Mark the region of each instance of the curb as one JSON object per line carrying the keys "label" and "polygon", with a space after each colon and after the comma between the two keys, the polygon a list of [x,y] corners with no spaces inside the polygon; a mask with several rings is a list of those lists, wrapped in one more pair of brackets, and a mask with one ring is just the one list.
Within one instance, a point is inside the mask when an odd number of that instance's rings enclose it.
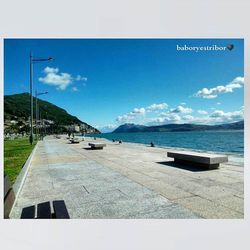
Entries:
{"label": "curb", "polygon": [[11,210],[10,213],[11,215],[12,209],[13,209],[15,205],[20,192],[22,188],[24,183],[27,176],[27,174],[31,164],[30,164],[37,149],[39,143],[41,142],[37,142],[36,146],[34,148],[29,156],[22,169],[17,177],[15,182],[12,187],[15,194],[15,200],[14,202]]}

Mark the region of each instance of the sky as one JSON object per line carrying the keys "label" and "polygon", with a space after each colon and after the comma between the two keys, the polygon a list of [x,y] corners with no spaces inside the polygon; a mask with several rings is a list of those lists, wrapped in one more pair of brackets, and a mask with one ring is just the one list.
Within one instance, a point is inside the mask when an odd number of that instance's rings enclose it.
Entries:
{"label": "sky", "polygon": [[243,119],[244,105],[244,39],[239,39],[4,39],[4,94],[7,95],[29,92],[29,56],[31,51],[34,58],[46,58],[53,57],[54,61],[46,61],[33,64],[33,90],[39,93],[48,92],[48,94],[40,95],[41,99],[48,101],[64,109],[71,114],[104,132],[108,132],[125,123],[131,123],[147,125],[159,125],[173,123],[217,124],[235,122]]}

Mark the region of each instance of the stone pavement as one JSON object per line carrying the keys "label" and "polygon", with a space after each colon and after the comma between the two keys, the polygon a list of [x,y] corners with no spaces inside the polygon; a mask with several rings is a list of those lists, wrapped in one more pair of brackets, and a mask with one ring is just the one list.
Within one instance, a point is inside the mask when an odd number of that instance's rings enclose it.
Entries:
{"label": "stone pavement", "polygon": [[104,142],[108,145],[102,150],[89,150],[88,145],[94,139],[88,138],[78,144],[69,144],[65,137],[61,139],[56,139],[50,136],[39,143],[31,163],[26,179],[10,216],[12,218],[19,218],[23,208],[43,202],[64,199],[71,218],[94,218],[98,219],[107,218],[160,218],[244,218],[244,212],[244,169],[242,165],[242,158],[234,158],[227,164],[222,164],[220,169],[207,171],[173,164],[172,159],[167,158],[167,149],[159,148],[153,148],[142,145],[127,143],[120,144],[107,141],[101,138],[95,141]]}

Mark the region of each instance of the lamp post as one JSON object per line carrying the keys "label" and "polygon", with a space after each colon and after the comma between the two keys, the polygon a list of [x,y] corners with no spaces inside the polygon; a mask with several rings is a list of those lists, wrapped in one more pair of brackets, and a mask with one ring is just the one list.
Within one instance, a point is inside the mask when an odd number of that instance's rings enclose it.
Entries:
{"label": "lamp post", "polygon": [[31,106],[30,107],[31,111],[30,122],[31,131],[30,129],[30,137],[29,139],[30,141],[31,146],[33,142],[33,103],[32,88],[33,82],[32,84],[33,78],[32,76],[33,74],[32,56],[32,53],[30,53],[30,99],[31,97],[30,104]]}
{"label": "lamp post", "polygon": [[30,107],[31,111],[30,124],[31,127],[30,132],[30,136],[29,140],[31,145],[33,144],[33,64],[35,63],[47,61],[52,61],[53,59],[54,58],[50,57],[46,59],[38,58],[34,58],[31,51],[30,56],[30,88]]}
{"label": "lamp post", "polygon": [[38,138],[37,134],[38,136],[38,100],[37,96],[44,95],[44,94],[48,94],[47,90],[46,92],[37,93],[37,91],[35,91],[36,103],[36,124],[35,122],[36,126],[36,140]]}

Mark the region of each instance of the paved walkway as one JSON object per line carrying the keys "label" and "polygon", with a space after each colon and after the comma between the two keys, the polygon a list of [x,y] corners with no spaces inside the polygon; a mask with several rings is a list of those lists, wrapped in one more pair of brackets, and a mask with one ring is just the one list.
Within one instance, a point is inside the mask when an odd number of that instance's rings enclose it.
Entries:
{"label": "paved walkway", "polygon": [[59,139],[47,137],[44,141],[40,142],[33,158],[25,182],[11,214],[11,218],[20,218],[22,208],[46,201],[51,201],[61,199],[65,200],[71,218],[166,218],[244,218],[243,203],[244,194],[243,185],[243,169],[241,159],[222,166],[219,170],[205,171],[196,171],[185,166],[179,167],[175,166],[166,155],[166,149],[158,148],[152,148],[140,145],[125,143],[121,144],[106,142],[108,146],[101,150],[89,150],[87,145],[92,139],[87,139],[79,144],[69,144],[65,138]]}

